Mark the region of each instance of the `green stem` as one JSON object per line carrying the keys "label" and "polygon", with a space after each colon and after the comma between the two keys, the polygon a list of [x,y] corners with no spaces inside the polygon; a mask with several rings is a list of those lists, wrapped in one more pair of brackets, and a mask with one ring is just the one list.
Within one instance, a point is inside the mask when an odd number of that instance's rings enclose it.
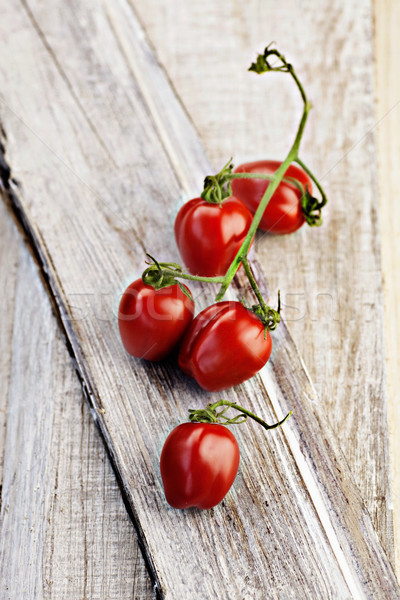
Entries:
{"label": "green stem", "polygon": [[253,220],[245,239],[242,244],[228,270],[224,277],[224,281],[216,297],[216,301],[221,300],[225,294],[241,262],[243,257],[247,257],[251,243],[261,220],[268,203],[282,180],[289,165],[297,159],[298,152],[311,104],[307,99],[305,92],[290,64],[288,71],[294,80],[299,90],[304,103],[303,111],[295,139],[289,152],[286,158],[274,174],[272,179],[266,190],[254,215]]}
{"label": "green stem", "polygon": [[[266,422],[256,415],[248,410],[232,402],[225,400],[220,400],[213,404],[209,404],[206,409],[194,410],[189,410],[189,418],[191,422],[199,422],[218,423],[220,422],[226,425],[233,424],[238,424],[244,421],[238,420],[238,416],[231,419],[224,416],[225,412],[230,408],[237,410],[245,419],[249,417],[261,425],[264,429],[269,430],[274,429],[280,426],[291,416],[293,411],[291,411],[280,421],[272,425],[267,424]],[[217,412],[217,408],[221,406],[227,407],[223,411]]]}
{"label": "green stem", "polygon": [[162,268],[162,273],[167,276],[171,276],[177,279],[184,279],[209,283],[217,283],[221,284],[225,281],[225,277],[223,276],[208,277],[202,276],[197,276],[188,274],[181,271],[178,271]]}
{"label": "green stem", "polygon": [[327,197],[324,191],[317,178],[316,177],[302,160],[298,157],[297,156],[294,160],[309,176],[315,184],[320,193],[322,198],[322,202],[320,204],[320,208],[321,208],[326,205],[327,201]]}
{"label": "green stem", "polygon": [[269,309],[265,302],[265,301],[259,289],[255,279],[247,257],[243,256],[241,259],[244,268],[252,288],[258,300],[263,312],[265,316],[268,314]]}

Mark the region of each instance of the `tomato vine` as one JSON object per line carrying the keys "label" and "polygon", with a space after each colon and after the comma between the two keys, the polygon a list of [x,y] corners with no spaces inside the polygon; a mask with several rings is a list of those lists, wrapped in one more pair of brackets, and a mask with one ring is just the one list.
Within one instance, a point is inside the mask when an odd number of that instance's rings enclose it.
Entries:
{"label": "tomato vine", "polygon": [[[201,197],[188,201],[180,210],[175,222],[175,235],[179,249],[190,272],[185,271],[177,262],[160,262],[148,253],[148,266],[141,275],[143,284],[158,292],[170,286],[178,286],[180,290],[189,300],[194,301],[190,291],[180,280],[197,281],[220,285],[215,299],[218,304],[223,299],[238,269],[242,266],[258,302],[250,309],[263,325],[266,345],[259,347],[256,329],[251,342],[260,349],[264,361],[268,360],[271,350],[268,332],[275,330],[280,320],[280,294],[276,310],[267,305],[259,289],[248,259],[248,254],[258,228],[267,211],[276,204],[277,193],[284,196],[282,189],[297,202],[295,216],[288,219],[293,222],[274,230],[280,233],[293,232],[305,222],[314,227],[322,224],[321,211],[327,201],[326,194],[316,177],[299,156],[300,145],[309,113],[312,106],[293,67],[279,51],[270,44],[249,67],[249,71],[259,74],[270,72],[286,73],[293,79],[303,102],[303,111],[293,143],[284,161],[262,161],[239,166],[234,172],[231,158],[218,174],[206,176]],[[214,342],[219,349],[214,362],[222,368],[220,348],[226,338],[224,326],[225,312],[234,315],[251,328],[253,324],[248,314],[239,310],[237,306],[227,306],[222,312],[213,305],[196,317],[193,326],[188,324],[187,329],[193,334],[182,334],[182,344],[187,351],[180,351],[180,366],[185,365],[184,371],[191,374],[198,368],[204,374],[197,361],[193,348],[203,348],[198,332],[206,328],[216,336]],[[256,192],[262,195],[248,207],[246,202],[232,195],[232,187],[240,182],[259,182]],[[231,382],[239,383],[254,374],[255,355],[242,348],[248,367],[240,378],[232,378]],[[119,328],[134,337],[134,321],[130,332],[125,313],[124,322]],[[319,199],[312,195],[311,182],[315,185],[320,195]],[[214,371],[209,377],[214,381],[212,389],[218,389]],[[253,166],[262,164],[264,172],[254,172]],[[216,319],[219,325],[211,328],[211,321]],[[136,309],[136,303],[129,302],[130,310]],[[205,382],[204,389],[211,389]],[[229,376],[223,382],[229,382]]]}
{"label": "tomato vine", "polygon": [[[154,263],[143,273],[143,282],[156,286],[161,278],[185,279],[220,284],[220,288],[215,301],[222,300],[240,265],[243,264],[244,269],[259,303],[259,309],[255,310],[256,314],[262,319],[266,319],[268,329],[275,329],[279,320],[279,311],[269,308],[264,301],[252,274],[247,257],[251,244],[266,208],[281,182],[285,182],[293,185],[301,191],[301,200],[303,212],[307,223],[312,226],[322,224],[321,211],[327,202],[327,197],[321,185],[315,176],[299,156],[300,143],[303,135],[309,112],[312,106],[298,77],[293,67],[279,51],[270,44],[248,69],[258,74],[269,72],[276,72],[287,73],[292,77],[300,93],[303,103],[303,111],[294,141],[286,157],[272,176],[262,173],[233,172],[232,158],[217,175],[209,175],[205,177],[204,188],[201,196],[207,203],[220,205],[232,194],[231,181],[239,179],[254,179],[265,180],[269,183],[254,215],[249,229],[240,247],[230,265],[225,275],[212,277],[186,273],[175,263],[158,263],[153,259]],[[284,176],[291,163],[297,163],[305,172],[315,184],[321,196],[320,200],[312,196],[308,188],[295,178]],[[270,60],[276,58],[276,63]]]}
{"label": "tomato vine", "polygon": [[[293,233],[306,222],[311,226],[322,225],[321,211],[328,199],[317,178],[299,156],[300,145],[309,113],[312,106],[293,67],[277,49],[268,45],[248,70],[259,74],[277,72],[290,74],[298,89],[304,106],[294,141],[284,161],[262,161],[240,165],[235,171],[231,158],[218,174],[206,176],[201,196],[186,203],[180,210],[175,221],[175,238],[189,273],[176,262],[161,262],[147,253],[148,261],[141,278],[128,287],[121,300],[118,318],[121,338],[127,351],[134,356],[150,360],[160,360],[179,347],[178,364],[184,373],[194,378],[203,389],[213,392],[239,384],[253,376],[269,359],[273,345],[269,332],[275,330],[280,320],[280,293],[276,310],[268,306],[259,289],[248,258],[250,248],[258,228],[277,233]],[[291,411],[280,421],[271,425],[236,403],[220,400],[203,409],[189,410],[189,423],[182,423],[170,433],[162,450],[160,466],[167,501],[175,508],[199,507],[210,508],[219,503],[233,484],[239,465],[239,449],[236,439],[224,425],[240,424],[249,417],[268,430],[281,426],[290,416]],[[221,301],[241,265],[258,302],[249,309],[238,301]],[[201,311],[194,319],[194,303],[191,292],[180,280],[197,281],[220,285],[215,303]],[[275,220],[270,229],[267,217],[268,210]],[[316,185],[320,198],[312,196],[312,184]],[[239,412],[236,416],[228,417],[226,413],[230,408]],[[292,211],[287,219],[283,214],[286,204]],[[235,190],[244,192],[243,199]]]}

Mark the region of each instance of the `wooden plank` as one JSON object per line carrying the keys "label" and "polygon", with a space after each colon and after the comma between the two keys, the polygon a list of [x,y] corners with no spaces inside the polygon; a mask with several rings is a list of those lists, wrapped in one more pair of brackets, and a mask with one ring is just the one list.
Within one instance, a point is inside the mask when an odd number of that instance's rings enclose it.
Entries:
{"label": "wooden plank", "polygon": [[396,558],[395,562],[398,578],[400,574],[400,441],[398,433],[400,429],[400,342],[400,283],[398,275],[400,268],[400,209],[398,201],[400,194],[400,185],[397,173],[400,162],[400,149],[398,141],[398,131],[400,131],[400,83],[398,77],[398,58],[400,54],[400,39],[398,33],[400,26],[400,4],[394,0],[386,0],[382,2],[374,2],[377,109],[376,113],[379,166],[380,215],[384,282],[385,324],[385,333],[389,406],[388,416],[391,454],[391,471],[393,486],[394,526]]}
{"label": "wooden plank", "polygon": [[0,286],[3,317],[0,322],[0,388],[1,416],[4,421],[0,436],[2,483],[0,526],[0,596],[5,599],[28,598],[66,600],[72,598],[149,599],[154,597],[146,569],[133,530],[102,442],[91,417],[78,380],[35,265],[5,206],[0,203]]}
{"label": "wooden plank", "polygon": [[[1,268],[0,272],[1,284],[0,289],[7,291],[0,294],[0,314],[5,317],[1,319],[0,336],[0,388],[1,392],[0,397],[0,482],[2,482],[4,455],[4,447],[6,430],[8,398],[8,393],[10,382],[10,374],[11,358],[9,350],[11,348],[13,327],[14,313],[13,307],[15,300],[15,291],[17,264],[16,247],[14,240],[13,231],[7,225],[6,216],[4,219],[0,219],[0,232]],[[5,208],[1,206],[2,214],[6,214]]]}
{"label": "wooden plank", "polygon": [[[127,497],[135,511],[136,523],[162,590],[167,597],[265,597],[267,589],[272,597],[320,597],[329,593],[338,597],[396,597],[399,590],[335,440],[316,411],[314,392],[284,326],[275,337],[275,358],[262,377],[227,394],[231,398],[246,394],[248,405],[272,419],[290,403],[297,413],[290,427],[275,433],[255,451],[261,438],[250,429],[238,434],[244,457],[242,475],[227,501],[210,515],[168,510],[163,499],[157,467],[157,456],[165,434],[191,403],[203,404],[205,397],[170,365],[142,365],[121,353],[114,322],[108,319],[114,299],[104,311],[94,313],[92,300],[108,300],[122,280],[139,272],[139,258],[130,251],[145,243],[161,253],[168,245],[164,221],[173,214],[163,199],[179,197],[181,173],[175,173],[164,151],[167,132],[159,133],[160,121],[148,121],[154,110],[138,92],[147,84],[157,85],[149,96],[157,98],[160,106],[180,111],[155,63],[149,75],[132,73],[131,64],[141,65],[136,53],[144,48],[150,67],[152,63],[143,39],[138,49],[123,33],[135,31],[137,23],[123,2],[107,5],[106,13],[72,5],[70,13],[52,11],[36,6],[17,13],[10,6],[4,14],[5,31],[18,31],[8,40],[10,57],[27,83],[28,100],[14,94],[12,77],[7,90],[7,107],[2,109],[2,119],[9,134],[6,152],[16,178],[23,182],[23,189],[10,182],[13,205],[24,219],[60,308],[79,369],[106,440],[112,446],[114,463],[126,486]],[[194,177],[200,177],[200,167],[192,159],[199,151],[190,132],[189,154]],[[144,229],[143,214],[149,197],[155,199],[150,228]],[[78,29],[89,22],[95,25],[90,43]],[[84,44],[68,45],[68,52],[63,53],[63,39],[76,35]],[[184,146],[190,125],[176,132]],[[162,194],[154,185],[155,169],[163,186]],[[161,395],[166,404],[161,413],[154,414]],[[134,210],[129,212],[129,195],[135,199]],[[21,42],[26,62],[19,63]],[[261,383],[268,383],[268,403]],[[111,65],[103,61],[106,55],[113,57]],[[237,576],[232,581],[229,563]],[[112,97],[114,112],[106,104]],[[226,523],[227,510],[233,518]],[[127,48],[133,60],[127,62]],[[275,466],[266,472],[265,464]]]}
{"label": "wooden plank", "polygon": [[[303,230],[285,238],[259,235],[256,244],[257,255],[273,292],[281,290],[284,316],[316,388],[321,403],[336,433],[386,551],[393,561],[393,537],[384,363],[381,276],[378,233],[376,156],[371,5],[368,1],[351,2],[351,8],[342,3],[286,2],[227,2],[177,3],[173,10],[166,9],[162,0],[136,0],[135,5],[161,62],[169,74],[178,93],[193,119],[216,170],[233,154],[235,163],[263,158],[284,158],[291,141],[298,117],[299,101],[295,88],[283,77],[251,78],[245,69],[268,40],[273,40],[293,58],[313,104],[302,148],[303,158],[321,178],[330,198],[325,214],[325,226],[320,230]],[[394,33],[392,37],[382,34],[382,80],[375,91],[390,90],[392,102],[379,112],[381,117],[399,98],[396,65],[390,72],[389,61],[396,63],[397,20],[387,4],[376,3],[381,19],[387,19]],[[388,313],[391,341],[390,356],[398,356],[394,347],[399,337],[392,325],[398,303],[393,299]],[[392,157],[397,147],[396,123],[388,119],[381,123],[393,132]],[[394,160],[385,162],[392,175],[383,177],[384,182],[397,181]],[[384,237],[391,246],[386,252],[394,261],[393,240],[400,237],[393,231]],[[395,286],[398,279],[394,266],[388,285]],[[392,230],[398,228],[399,219],[389,217]],[[396,214],[385,199],[385,209],[392,215]],[[383,197],[397,199],[395,189]],[[399,430],[392,410],[393,432]],[[396,359],[392,358],[393,370],[399,374]],[[394,459],[391,467],[397,469],[398,460]],[[395,407],[399,406],[397,393],[394,398]],[[400,112],[391,111],[391,120]]]}

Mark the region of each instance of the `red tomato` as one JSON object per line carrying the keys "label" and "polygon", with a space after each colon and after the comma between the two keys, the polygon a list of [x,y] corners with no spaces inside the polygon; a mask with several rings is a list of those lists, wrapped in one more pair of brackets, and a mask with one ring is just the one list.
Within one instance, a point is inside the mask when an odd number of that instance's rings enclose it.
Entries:
{"label": "red tomato", "polygon": [[272,346],[271,340],[268,330],[265,338],[263,323],[253,312],[245,308],[240,302],[232,301],[225,301],[209,306],[204,310],[193,320],[184,337],[179,351],[178,362],[181,369],[189,376],[194,378],[200,386],[208,391],[216,391],[237,385],[250,378],[262,368],[270,357]]}
{"label": "red tomato", "polygon": [[233,434],[224,425],[205,423],[184,423],[172,430],[166,440],[161,453],[160,468],[166,499],[172,507],[181,509],[191,507],[197,507],[201,509],[209,509],[218,504],[225,496],[234,482],[238,469],[240,457],[238,444]]}
{"label": "red tomato", "polygon": [[[286,234],[294,232],[302,226],[305,220],[301,204],[302,192],[291,183],[281,182],[269,202],[258,228],[276,234]],[[270,182],[259,179],[234,179],[232,183],[232,192],[244,202],[254,214]],[[269,160],[270,161],[259,161],[243,164],[237,167],[234,172],[240,172],[274,174],[282,162]],[[298,166],[291,163],[284,176],[296,178],[304,187],[308,185],[309,192],[312,193],[311,181],[307,174]]]}
{"label": "red tomato", "polygon": [[151,286],[144,284],[141,279],[133,282],[125,291],[119,304],[118,320],[120,335],[124,346],[128,353],[136,357],[152,361],[157,361],[163,359],[176,347],[193,318],[194,310],[194,302],[186,296],[177,284],[156,290]]}
{"label": "red tomato", "polygon": [[197,198],[185,203],[178,213],[175,222],[175,234],[177,245],[183,260],[191,274],[210,277],[224,275],[244,240],[252,221],[252,215],[244,203],[232,196],[223,201],[221,205],[209,203],[201,198]]}

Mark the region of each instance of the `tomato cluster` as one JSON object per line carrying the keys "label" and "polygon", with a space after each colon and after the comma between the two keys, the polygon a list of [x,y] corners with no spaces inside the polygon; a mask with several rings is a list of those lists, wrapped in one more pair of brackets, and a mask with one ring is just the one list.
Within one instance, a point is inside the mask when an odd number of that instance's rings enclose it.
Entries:
{"label": "tomato cluster", "polygon": [[[220,302],[207,307],[193,321],[194,305],[189,290],[173,279],[158,289],[139,280],[132,283],[121,297],[118,318],[120,334],[126,350],[133,356],[155,361],[163,359],[181,343],[178,360],[179,365],[186,374],[194,378],[201,387],[209,391],[216,391],[237,385],[253,376],[268,360],[271,353],[271,338],[262,319],[238,302]],[[179,210],[175,223],[175,234],[178,247],[187,268],[194,276],[213,277],[224,275],[238,252],[251,226],[252,216],[270,182],[258,179],[234,179],[231,185],[238,197],[229,196],[216,204],[201,198],[190,200]],[[299,189],[289,182],[280,182],[265,211],[259,227],[275,233],[294,231],[304,223]],[[235,172],[273,174],[282,163],[275,161],[241,164]],[[298,166],[290,165],[285,174],[300,181],[302,185],[312,187],[308,177]]]}
{"label": "tomato cluster", "polygon": [[[178,363],[183,372],[194,379],[206,391],[215,392],[240,384],[255,375],[268,361],[272,348],[271,337],[262,310],[253,310],[236,301],[221,301],[208,306],[194,318],[194,303],[189,289],[177,281],[182,272],[179,266],[172,263],[159,263],[152,258],[154,264],[145,271],[142,278],[133,282],[125,291],[120,302],[118,317],[119,331],[124,347],[131,356],[152,361],[162,360],[178,348]],[[193,507],[208,509],[217,505],[225,496],[233,484],[239,467],[240,455],[236,438],[226,427],[217,422],[191,422],[179,425],[167,437],[161,453],[160,468],[166,499],[171,506],[179,509]],[[232,188],[235,195],[230,195],[218,202],[212,202],[200,197],[189,201],[179,210],[175,223],[175,235],[178,248],[188,271],[195,277],[223,277],[240,249],[251,227],[253,216],[269,184],[267,179],[233,179]],[[301,191],[288,180],[280,183],[269,203],[258,228],[274,233],[289,233],[299,228],[305,221],[301,206]],[[234,173],[256,173],[273,175],[281,164],[275,161],[242,164]],[[308,176],[294,165],[290,165],[284,176],[294,177],[304,186],[311,186]]]}
{"label": "tomato cluster", "polygon": [[[203,194],[184,204],[177,214],[174,227],[177,246],[188,273],[175,263],[160,263],[149,255],[151,262],[140,279],[133,282],[125,291],[119,305],[118,322],[121,339],[127,352],[137,358],[159,362],[178,348],[178,364],[182,371],[210,393],[238,385],[252,377],[266,364],[271,354],[272,346],[270,333],[280,321],[280,300],[277,311],[267,306],[257,285],[247,257],[257,229],[276,235],[295,233],[306,221],[310,226],[322,224],[321,210],[328,200],[320,184],[298,155],[300,142],[311,105],[291,64],[274,48],[268,46],[248,70],[260,73],[271,71],[290,73],[294,80],[304,103],[302,116],[294,142],[284,162],[264,160],[242,164],[234,170],[231,161],[216,175],[205,177]],[[190,421],[175,428],[166,439],[161,455],[160,468],[167,502],[174,508],[198,507],[205,510],[218,504],[229,490],[236,476],[240,460],[237,440],[223,424],[233,424],[250,417],[267,429],[280,426],[287,418],[271,426],[240,406],[221,400],[203,410],[190,411]],[[194,318],[194,302],[190,291],[179,279],[204,281],[221,284],[216,302],[202,311]],[[221,301],[239,267],[244,271],[259,303],[250,308],[238,301]],[[241,414],[231,419],[224,416],[227,408],[217,413],[218,406],[234,408]],[[312,196],[312,181],[321,195],[321,201]]]}

